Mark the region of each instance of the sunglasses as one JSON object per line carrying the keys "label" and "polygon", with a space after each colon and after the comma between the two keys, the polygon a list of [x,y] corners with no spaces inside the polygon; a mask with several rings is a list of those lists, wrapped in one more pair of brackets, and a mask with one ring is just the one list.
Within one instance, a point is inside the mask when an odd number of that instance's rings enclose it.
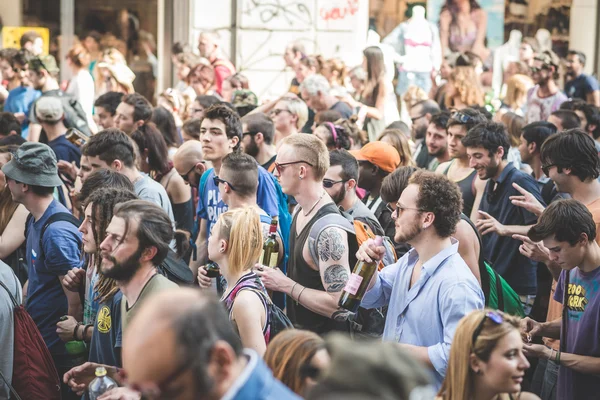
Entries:
{"label": "sunglasses", "polygon": [[494,323],[498,325],[502,324],[504,320],[503,319],[502,315],[494,311],[490,311],[485,314],[483,318],[475,330],[472,337],[472,347],[474,347],[477,339],[484,327],[485,321],[488,319]]}
{"label": "sunglasses", "polygon": [[472,117],[463,113],[459,111],[456,111],[451,114],[451,119],[456,121],[460,123],[461,124],[465,124],[472,120]]}
{"label": "sunglasses", "polygon": [[549,164],[547,165],[541,167],[541,168],[543,172],[546,176],[547,178],[549,175],[549,169],[554,166],[558,166],[555,164]]}
{"label": "sunglasses", "polygon": [[[195,170],[196,166],[195,164],[188,172],[184,174],[185,175],[180,174],[181,178],[188,184],[190,183],[189,181],[189,177],[188,177],[191,172]],[[204,163],[204,161],[201,162]]]}
{"label": "sunglasses", "polygon": [[254,136],[260,132],[251,131],[247,131],[249,132],[243,132],[242,137],[245,137],[247,135]]}
{"label": "sunglasses", "polygon": [[301,366],[300,370],[300,374],[302,377],[309,378],[315,380],[317,380],[321,374],[321,370],[320,369],[309,364]]}
{"label": "sunglasses", "polygon": [[236,190],[233,185],[232,185],[228,182],[222,179],[217,176],[213,176],[213,181],[215,185],[216,186],[217,186],[221,183],[225,183],[232,189],[230,190],[236,191]]}
{"label": "sunglasses", "polygon": [[[179,367],[174,370],[169,376],[157,383],[155,382],[147,382],[139,384],[128,384],[127,386],[141,395],[141,400],[158,400],[164,398],[174,398],[176,394],[174,393],[169,393],[170,391],[168,387],[170,383],[176,380],[190,368],[190,363],[182,363]],[[118,374],[122,382],[127,383],[127,372],[123,369],[119,369]]]}
{"label": "sunglasses", "polygon": [[327,179],[323,179],[323,187],[326,188],[332,188],[335,184],[340,183],[345,183],[349,180],[343,180],[335,181]]}
{"label": "sunglasses", "polygon": [[282,112],[286,112],[291,113],[289,110],[285,109],[273,109],[270,113],[271,115],[276,116],[278,115]]}
{"label": "sunglasses", "polygon": [[280,163],[274,162],[275,167],[279,175],[280,173],[280,176],[283,172],[283,171],[287,166],[301,163],[304,163],[312,167],[314,166],[310,163],[305,161],[292,161],[294,162]]}

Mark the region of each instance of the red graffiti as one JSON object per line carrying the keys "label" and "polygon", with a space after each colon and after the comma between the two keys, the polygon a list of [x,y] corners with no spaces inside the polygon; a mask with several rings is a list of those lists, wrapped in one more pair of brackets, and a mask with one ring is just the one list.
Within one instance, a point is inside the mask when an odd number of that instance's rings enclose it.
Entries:
{"label": "red graffiti", "polygon": [[319,12],[320,16],[324,21],[335,20],[342,20],[349,16],[353,16],[358,12],[359,6],[359,0],[347,0],[345,6],[339,7],[325,8],[321,8]]}

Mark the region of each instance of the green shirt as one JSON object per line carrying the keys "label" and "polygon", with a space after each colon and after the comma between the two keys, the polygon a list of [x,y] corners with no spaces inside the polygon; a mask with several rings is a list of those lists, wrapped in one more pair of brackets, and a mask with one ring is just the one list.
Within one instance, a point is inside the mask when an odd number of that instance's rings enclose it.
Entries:
{"label": "green shirt", "polygon": [[179,286],[165,277],[157,273],[151,277],[142,290],[136,302],[130,307],[127,300],[124,295],[121,304],[122,328],[124,333],[130,321],[145,301],[147,299],[153,295],[163,290],[175,288]]}

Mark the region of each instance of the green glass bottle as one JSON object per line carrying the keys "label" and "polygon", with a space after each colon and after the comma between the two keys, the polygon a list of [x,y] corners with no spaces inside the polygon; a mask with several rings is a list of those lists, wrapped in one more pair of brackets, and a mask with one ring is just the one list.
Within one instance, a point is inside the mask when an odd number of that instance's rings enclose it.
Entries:
{"label": "green glass bottle", "polygon": [[261,258],[260,258],[262,265],[267,266],[273,268],[277,267],[279,256],[279,244],[277,240],[277,230],[278,222],[277,217],[273,217],[269,229],[269,234],[263,245],[263,248]]}

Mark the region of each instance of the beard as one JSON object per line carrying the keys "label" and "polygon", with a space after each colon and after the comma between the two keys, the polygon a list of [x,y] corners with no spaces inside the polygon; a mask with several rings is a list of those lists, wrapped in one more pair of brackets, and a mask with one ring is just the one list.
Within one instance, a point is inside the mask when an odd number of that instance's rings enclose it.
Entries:
{"label": "beard", "polygon": [[415,136],[415,140],[422,139],[424,139],[426,135],[428,125],[426,124],[422,125],[424,126],[418,126],[414,131]]}
{"label": "beard", "polygon": [[122,262],[117,262],[116,258],[108,255],[102,255],[103,258],[113,263],[112,268],[108,269],[104,267],[103,263],[101,264],[100,271],[106,278],[111,278],[117,281],[128,282],[141,267],[139,260],[144,250],[145,249],[139,247],[137,251]]}
{"label": "beard", "polygon": [[404,232],[399,232],[397,227],[396,232],[393,240],[397,243],[408,243],[420,234],[423,230],[422,226],[416,218],[412,226],[404,226]]}
{"label": "beard", "polygon": [[251,137],[251,142],[246,146],[244,146],[244,152],[249,155],[253,157],[255,157],[258,155],[259,151],[259,149],[253,137]]}
{"label": "beard", "polygon": [[499,164],[497,164],[493,163],[495,164],[491,164],[486,167],[485,168],[485,177],[481,179],[488,179],[495,176],[497,173],[499,168]]}
{"label": "beard", "polygon": [[432,153],[430,152],[429,154],[432,156],[436,157],[440,157],[446,153],[447,149],[446,147],[441,147]]}
{"label": "beard", "polygon": [[342,183],[342,188],[333,196],[331,196],[335,204],[338,205],[344,200],[346,193],[346,189],[345,184]]}

